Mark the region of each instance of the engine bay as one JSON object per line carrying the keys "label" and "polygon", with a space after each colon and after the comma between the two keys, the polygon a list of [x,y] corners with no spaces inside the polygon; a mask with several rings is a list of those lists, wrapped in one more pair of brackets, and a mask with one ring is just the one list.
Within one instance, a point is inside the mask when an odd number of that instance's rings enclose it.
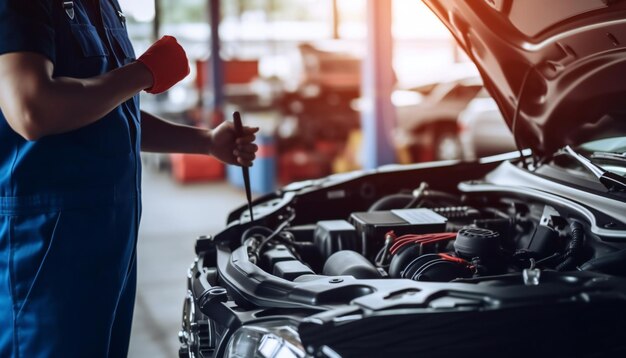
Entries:
{"label": "engine bay", "polygon": [[374,202],[367,211],[354,211],[348,217],[291,226],[298,213],[288,207],[276,227],[253,226],[242,232],[241,243],[246,249],[250,261],[266,272],[280,278],[291,281],[308,280],[313,275],[336,276],[352,276],[357,279],[384,279],[389,278],[436,282],[475,282],[498,276],[523,273],[528,280],[534,280],[541,270],[563,271],[594,269],[614,274],[620,270],[620,254],[609,260],[596,258],[612,250],[586,230],[584,221],[574,215],[550,205],[519,198],[498,195],[472,194],[459,195],[431,189],[428,183],[423,182],[415,189],[385,196]]}
{"label": "engine bay", "polygon": [[[626,231],[623,201],[573,190],[569,187],[528,175],[515,164],[493,162],[479,167],[462,164],[453,166],[417,165],[401,171],[396,168],[295,184],[253,202],[254,222],[245,206],[231,213],[224,231],[196,240],[197,258],[188,273],[188,290],[183,311],[182,353],[200,352],[194,356],[216,356],[233,351],[242,356],[255,355],[238,342],[254,335],[258,351],[269,338],[298,356],[337,356],[326,352],[330,349],[344,357],[368,356],[368,346],[386,347],[392,356],[431,356],[434,345],[447,345],[446,337],[456,336],[457,342],[446,354],[465,354],[470,349],[494,353],[506,351],[508,356],[534,351],[532,344],[520,351],[520,342],[532,339],[558,357],[595,351],[597,338],[607,342],[607,351],[626,352],[618,337],[624,332],[626,313],[622,308],[626,295]],[[435,340],[429,338],[433,322],[448,322]],[[536,322],[532,331],[517,323],[521,319]],[[588,339],[571,341],[582,326]],[[490,340],[475,340],[476,335],[490,336]],[[491,322],[476,326],[476,320]],[[400,340],[413,343],[395,345]]]}

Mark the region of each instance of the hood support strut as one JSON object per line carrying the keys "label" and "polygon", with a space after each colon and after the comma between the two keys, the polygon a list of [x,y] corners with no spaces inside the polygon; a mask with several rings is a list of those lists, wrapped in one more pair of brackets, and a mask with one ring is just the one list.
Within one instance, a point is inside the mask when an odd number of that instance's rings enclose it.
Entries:
{"label": "hood support strut", "polygon": [[[523,143],[519,135],[518,130],[518,120],[521,109],[521,105],[524,97],[527,81],[531,73],[536,69],[532,66],[528,68],[528,69],[524,75],[520,88],[518,96],[518,100],[516,104],[513,118],[511,128],[515,143],[520,155],[524,168],[529,169],[523,151]],[[534,158],[531,152],[532,163],[534,168]]]}

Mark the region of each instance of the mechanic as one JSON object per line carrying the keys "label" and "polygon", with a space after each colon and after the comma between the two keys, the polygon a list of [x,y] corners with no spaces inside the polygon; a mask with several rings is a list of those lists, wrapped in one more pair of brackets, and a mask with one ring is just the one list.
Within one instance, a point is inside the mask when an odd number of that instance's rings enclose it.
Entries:
{"label": "mechanic", "polygon": [[256,128],[245,128],[244,135],[237,139],[232,124],[224,123],[212,130],[175,125],[139,110],[139,92],[161,93],[189,74],[189,65],[184,51],[173,37],[163,37],[137,60],[125,29],[125,20],[117,0],[0,0],[0,352],[1,357],[126,357],[128,348],[136,286],[135,249],[141,210],[141,176],[140,151],[196,153],[210,154],[227,163],[251,166],[257,148],[254,143]]}

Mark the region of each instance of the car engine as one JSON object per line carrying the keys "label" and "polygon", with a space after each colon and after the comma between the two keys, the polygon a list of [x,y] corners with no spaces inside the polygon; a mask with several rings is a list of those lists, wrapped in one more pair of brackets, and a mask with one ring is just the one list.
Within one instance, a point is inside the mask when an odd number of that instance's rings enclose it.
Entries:
{"label": "car engine", "polygon": [[[294,357],[350,357],[367,355],[369,344],[388,347],[387,353],[397,356],[436,356],[433,344],[446,344],[446,336],[455,335],[459,341],[442,356],[452,356],[472,349],[489,354],[509,349],[507,356],[532,353],[540,345],[546,345],[544,355],[561,356],[593,356],[599,337],[606,341],[610,352],[626,352],[618,336],[626,331],[626,312],[621,308],[626,298],[626,227],[622,221],[624,202],[601,198],[604,208],[590,206],[566,186],[549,189],[527,179],[526,188],[507,184],[523,175],[523,169],[512,164],[495,162],[477,166],[416,167],[409,170],[354,174],[295,184],[253,202],[254,222],[244,206],[229,215],[228,226],[214,237],[201,237],[196,244],[197,258],[188,273],[188,295],[184,305],[181,357],[279,357],[287,351]],[[429,338],[433,320],[449,322],[435,338]],[[270,338],[276,341],[276,352],[260,355],[263,342]],[[574,344],[568,343],[582,326],[586,336]],[[533,330],[515,323],[520,320],[533,320]],[[520,342],[532,339],[537,343],[519,348]],[[392,345],[401,338],[413,344]],[[490,324],[476,325],[476,320],[488,320]],[[484,334],[491,339],[475,339]]]}
{"label": "car engine", "polygon": [[296,215],[295,211],[289,211],[277,227],[252,226],[242,234],[241,243],[246,248],[250,260],[268,273],[290,281],[306,280],[309,275],[341,276],[348,275],[360,279],[405,278],[417,281],[456,282],[474,282],[510,274],[525,272],[529,280],[533,280],[533,270],[542,269],[569,271],[586,262],[587,267],[599,264],[590,260],[594,257],[593,241],[587,239],[582,223],[549,205],[512,198],[495,198],[466,196],[460,197],[445,192],[428,189],[428,184],[424,182],[412,193],[399,193],[387,196],[375,202],[367,211],[351,213],[348,219],[324,220],[306,225],[290,226]]}

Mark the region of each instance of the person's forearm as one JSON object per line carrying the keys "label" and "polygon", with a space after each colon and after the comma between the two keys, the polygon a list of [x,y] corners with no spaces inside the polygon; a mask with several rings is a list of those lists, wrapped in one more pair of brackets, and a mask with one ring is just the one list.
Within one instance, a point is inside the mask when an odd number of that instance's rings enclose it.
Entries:
{"label": "person's forearm", "polygon": [[142,123],[141,127],[142,131],[142,138],[141,147],[142,151],[164,153],[210,154],[211,150],[211,143],[210,130],[182,125],[172,123],[142,111]]}
{"label": "person's forearm", "polygon": [[232,122],[224,122],[215,128],[210,130],[171,123],[145,112],[142,112],[142,151],[168,153],[209,154],[227,164],[251,166],[258,148],[254,143],[255,134],[260,128],[244,127],[242,133],[237,133]]}
{"label": "person's forearm", "polygon": [[68,132],[86,126],[99,120],[115,108],[142,90],[152,85],[152,75],[141,63],[133,63],[100,76],[84,79],[68,78],[62,77],[52,78],[52,63],[36,55],[11,54],[6,56],[21,56],[14,59],[8,58],[3,59],[0,74],[5,80],[12,82],[1,87],[2,109],[5,116],[14,130],[30,141],[46,136]]}
{"label": "person's forearm", "polygon": [[59,78],[53,80],[41,92],[45,99],[37,107],[40,112],[36,114],[38,118],[46,118],[42,129],[45,135],[62,133],[83,127],[99,120],[118,106],[132,97],[142,90],[149,87],[152,82],[151,75],[142,64],[136,62],[117,69],[100,76],[87,79]]}

